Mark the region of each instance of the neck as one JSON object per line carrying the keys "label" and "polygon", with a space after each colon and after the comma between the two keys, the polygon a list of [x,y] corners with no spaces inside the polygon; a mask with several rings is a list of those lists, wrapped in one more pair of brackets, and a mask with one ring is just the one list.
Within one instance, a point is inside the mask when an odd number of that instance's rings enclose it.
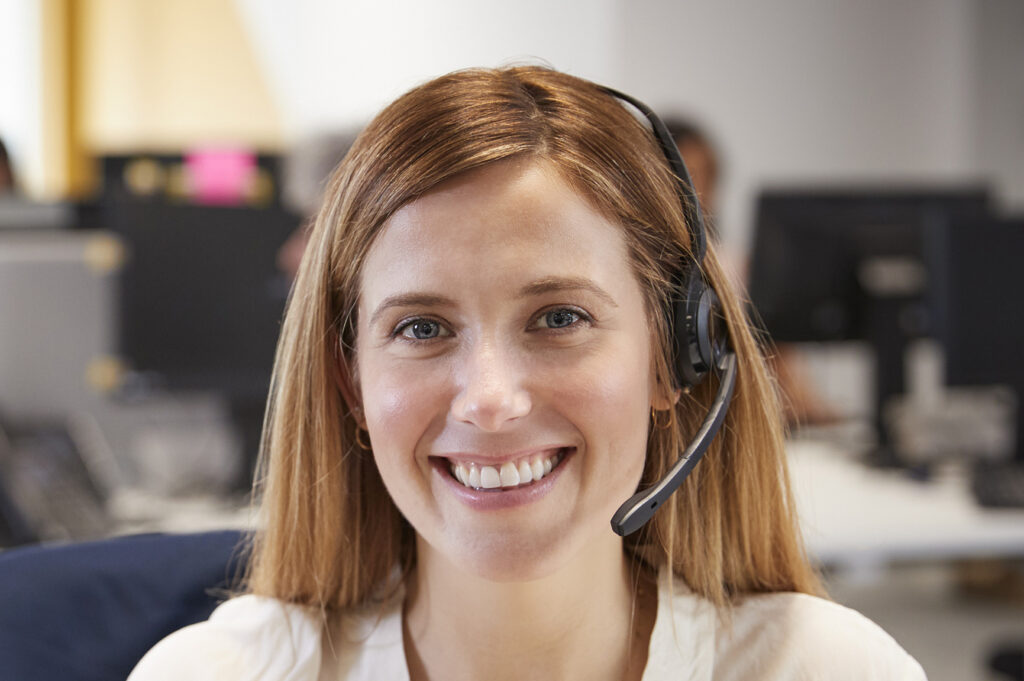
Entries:
{"label": "neck", "polygon": [[459,569],[421,540],[418,544],[418,567],[410,581],[406,603],[405,642],[411,677],[415,681],[443,679],[589,679],[639,679],[646,660],[646,650],[654,615],[649,602],[638,603],[636,598],[638,573],[622,552],[620,539],[586,549],[554,573],[526,581],[492,581]]}

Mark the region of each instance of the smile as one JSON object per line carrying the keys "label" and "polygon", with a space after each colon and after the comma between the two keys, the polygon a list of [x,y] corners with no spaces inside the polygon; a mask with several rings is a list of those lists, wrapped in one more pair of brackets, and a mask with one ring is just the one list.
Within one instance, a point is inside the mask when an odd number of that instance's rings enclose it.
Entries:
{"label": "smile", "polygon": [[573,448],[565,447],[550,451],[546,454],[537,454],[517,460],[506,462],[500,465],[484,465],[473,462],[449,462],[449,467],[453,477],[466,487],[479,490],[501,490],[526,486],[541,480],[555,469]]}

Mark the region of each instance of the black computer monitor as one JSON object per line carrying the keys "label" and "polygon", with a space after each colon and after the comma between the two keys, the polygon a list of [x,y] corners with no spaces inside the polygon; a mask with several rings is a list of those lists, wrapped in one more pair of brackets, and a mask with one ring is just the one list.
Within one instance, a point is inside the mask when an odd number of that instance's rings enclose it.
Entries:
{"label": "black computer monitor", "polygon": [[280,326],[290,283],[286,275],[276,267],[277,250],[300,224],[300,217],[279,207],[260,208],[222,207],[122,199],[107,203],[102,211],[108,228],[124,240],[128,257],[120,275],[118,351],[130,370],[126,388],[131,391],[159,390],[173,392],[210,391],[224,396],[235,414],[250,462],[255,454]]}
{"label": "black computer monitor", "polygon": [[940,319],[939,336],[946,351],[946,382],[951,385],[977,385],[1014,384],[1024,379],[1024,363],[1020,360],[1024,345],[1024,219],[1009,220],[977,219],[953,222],[943,232],[936,253],[941,271],[936,278],[944,304]]}
{"label": "black computer monitor", "polygon": [[986,191],[970,188],[954,190],[807,190],[763,192],[758,203],[749,289],[754,315],[774,342],[868,341],[875,355],[874,421],[878,431],[880,461],[893,461],[881,415],[886,400],[904,392],[904,355],[908,342],[932,334],[930,281],[927,234],[958,218],[987,215],[989,202]]}
{"label": "black computer monitor", "polygon": [[1024,219],[1002,220],[978,218],[958,220],[947,225],[936,237],[933,253],[938,306],[937,335],[944,347],[946,384],[954,386],[1009,386],[1016,394],[1016,440],[1010,465],[1017,470],[981,466],[984,474],[992,476],[991,480],[976,479],[975,485],[981,501],[993,505],[1024,505],[1024,487],[1013,491],[1011,480],[1016,476],[1018,486],[1024,484],[1024,438],[1021,431],[1024,426],[1024,362],[1020,361],[1024,344]]}
{"label": "black computer monitor", "polygon": [[277,251],[300,222],[297,216],[278,208],[263,209],[165,204],[122,201],[108,209],[109,227],[125,241],[128,256],[120,277],[119,312],[120,352],[134,371],[148,376],[155,386],[172,390],[214,390],[237,399],[265,394],[289,283],[276,266]]}

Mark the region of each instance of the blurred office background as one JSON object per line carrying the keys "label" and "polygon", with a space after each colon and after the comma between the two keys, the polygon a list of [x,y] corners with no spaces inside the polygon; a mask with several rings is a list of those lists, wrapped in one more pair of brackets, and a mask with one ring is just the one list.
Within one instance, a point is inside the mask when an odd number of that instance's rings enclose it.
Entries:
{"label": "blurred office background", "polygon": [[198,0],[0,0],[0,129],[16,182],[0,199],[0,545],[86,539],[151,529],[188,531],[249,524],[246,489],[254,460],[276,333],[304,218],[314,209],[321,183],[358,129],[384,104],[419,82],[456,68],[538,62],[622,89],[667,115],[696,122],[712,141],[721,168],[713,217],[724,252],[774,340],[793,400],[792,466],[810,551],[827,572],[834,596],[878,621],[922,661],[931,679],[999,679],[1003,658],[1024,645],[1024,454],[1020,434],[1024,304],[1024,5],[1018,0],[867,0],[863,2],[602,0],[488,2]]}

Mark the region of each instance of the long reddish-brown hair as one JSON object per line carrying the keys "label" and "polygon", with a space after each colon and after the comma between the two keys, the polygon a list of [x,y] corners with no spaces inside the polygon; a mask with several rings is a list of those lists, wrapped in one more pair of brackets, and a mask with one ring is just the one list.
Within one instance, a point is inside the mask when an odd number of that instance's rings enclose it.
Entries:
{"label": "long reddish-brown hair", "polygon": [[[671,385],[668,333],[663,312],[670,278],[688,252],[690,240],[674,177],[648,130],[619,102],[592,83],[542,67],[524,66],[493,70],[466,70],[445,75],[408,92],[382,111],[362,133],[331,179],[291,296],[278,348],[257,481],[263,519],[247,577],[248,591],[332,609],[359,606],[415,560],[415,537],[385,490],[371,453],[357,446],[357,420],[341,393],[351,362],[361,267],[377,234],[399,208],[460,173],[513,157],[539,158],[556,168],[568,185],[624,229],[635,275],[644,291],[655,351],[654,369],[661,385]],[[775,591],[818,592],[819,584],[803,553],[786,471],[782,423],[776,392],[738,296],[721,270],[712,244],[702,264],[719,296],[739,364],[735,393],[723,427],[695,472],[643,529],[623,542],[625,550],[668,566],[697,593],[722,606],[741,593]],[[663,476],[696,431],[716,392],[717,380],[712,378],[678,401],[667,427],[651,427],[642,486]]]}

